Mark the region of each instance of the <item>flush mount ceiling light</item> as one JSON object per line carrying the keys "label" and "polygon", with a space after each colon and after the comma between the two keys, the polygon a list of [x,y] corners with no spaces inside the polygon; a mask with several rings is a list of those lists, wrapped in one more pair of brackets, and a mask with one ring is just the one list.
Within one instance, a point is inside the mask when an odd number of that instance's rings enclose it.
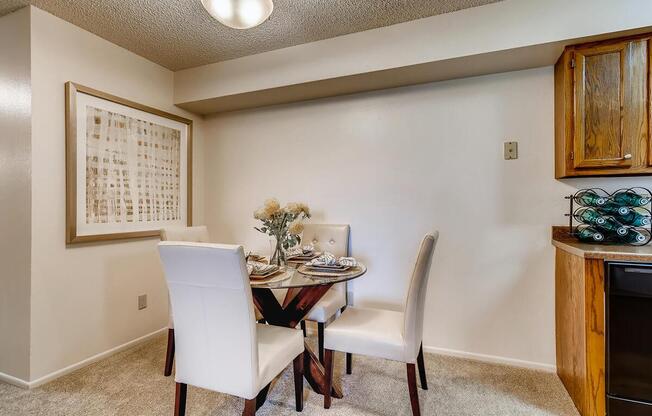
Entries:
{"label": "flush mount ceiling light", "polygon": [[209,14],[223,24],[229,27],[237,29],[247,29],[257,26],[265,21],[271,14],[273,10],[273,0],[202,0],[202,4]]}

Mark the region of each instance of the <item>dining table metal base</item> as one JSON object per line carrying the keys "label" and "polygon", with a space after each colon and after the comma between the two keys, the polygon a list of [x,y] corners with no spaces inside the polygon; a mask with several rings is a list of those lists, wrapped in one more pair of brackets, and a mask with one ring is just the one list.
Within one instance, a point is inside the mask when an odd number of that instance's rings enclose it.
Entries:
{"label": "dining table metal base", "polygon": [[[325,283],[324,285],[312,286],[290,289],[282,306],[269,288],[252,288],[252,292],[254,303],[261,313],[268,324],[292,328],[296,328],[299,324],[316,304],[328,291],[333,286]],[[304,361],[304,377],[314,391],[323,395],[327,384],[325,370],[319,359],[309,345],[305,342]],[[337,398],[343,398],[342,390],[336,386],[331,387],[331,396]],[[258,407],[264,403],[268,391],[266,390],[258,398]]]}

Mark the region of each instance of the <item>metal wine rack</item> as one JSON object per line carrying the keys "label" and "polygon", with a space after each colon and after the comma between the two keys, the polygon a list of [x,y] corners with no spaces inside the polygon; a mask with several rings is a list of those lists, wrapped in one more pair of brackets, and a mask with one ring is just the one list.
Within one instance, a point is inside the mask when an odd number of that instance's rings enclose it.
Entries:
{"label": "metal wine rack", "polygon": [[564,197],[569,200],[570,209],[568,214],[570,234],[582,241],[598,244],[623,244],[639,246],[648,244],[652,238],[652,230],[651,226],[652,218],[651,206],[652,194],[649,189],[640,187],[618,189],[614,192],[610,193],[601,188],[593,188],[581,189],[574,194]]}

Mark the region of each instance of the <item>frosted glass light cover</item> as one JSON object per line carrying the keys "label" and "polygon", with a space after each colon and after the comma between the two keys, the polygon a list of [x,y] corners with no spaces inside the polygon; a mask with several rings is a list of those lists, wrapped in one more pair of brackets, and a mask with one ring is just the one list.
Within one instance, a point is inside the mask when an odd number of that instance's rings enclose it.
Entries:
{"label": "frosted glass light cover", "polygon": [[248,29],[259,25],[269,18],[273,10],[274,5],[272,0],[202,0],[202,4],[209,14],[221,23],[229,27],[237,29]]}

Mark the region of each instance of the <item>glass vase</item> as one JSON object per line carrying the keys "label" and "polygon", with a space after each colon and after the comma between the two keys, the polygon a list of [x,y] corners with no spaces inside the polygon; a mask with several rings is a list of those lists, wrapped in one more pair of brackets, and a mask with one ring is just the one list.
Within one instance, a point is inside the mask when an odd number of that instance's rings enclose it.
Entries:
{"label": "glass vase", "polygon": [[277,238],[274,247],[272,254],[270,258],[270,264],[279,266],[280,267],[286,265],[286,261],[285,252],[282,246],[283,241]]}

